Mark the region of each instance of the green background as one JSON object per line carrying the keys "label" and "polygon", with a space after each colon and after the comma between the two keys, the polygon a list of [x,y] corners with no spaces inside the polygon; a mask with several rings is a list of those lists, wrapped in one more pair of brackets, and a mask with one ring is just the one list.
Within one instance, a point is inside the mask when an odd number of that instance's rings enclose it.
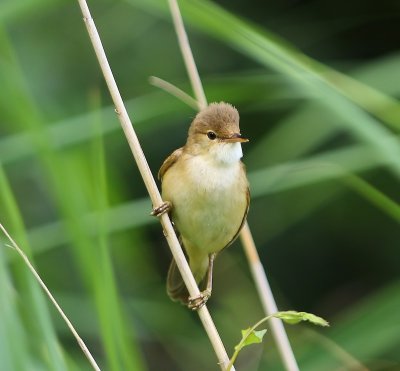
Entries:
{"label": "green background", "polygon": [[[400,126],[400,72],[399,33],[400,5],[399,1],[222,1],[179,1],[208,101],[230,101],[241,113],[241,131],[251,141],[242,147],[253,194],[248,220],[280,310],[309,311],[330,321],[330,329],[315,329],[310,325],[286,326],[301,370],[351,370],[351,360],[345,350],[371,370],[400,370],[400,228],[400,149],[398,137]],[[148,215],[152,206],[119,124],[85,28],[77,1],[53,0],[0,0],[0,220],[28,255],[104,370],[217,370],[216,358],[196,314],[169,300],[165,292],[165,279],[171,256],[158,221]],[[158,76],[192,94],[165,0],[102,0],[89,3],[118,85],[154,176],[165,157],[184,144],[188,126],[196,111],[148,83],[149,76]],[[16,253],[6,247],[4,238],[0,252],[0,361],[2,370],[90,370],[89,365],[67,328]],[[214,292],[208,306],[230,355],[240,339],[240,331],[258,321],[264,315],[239,241],[216,260]],[[237,370],[283,370],[271,336],[267,333],[265,343],[244,349],[237,360]]]}

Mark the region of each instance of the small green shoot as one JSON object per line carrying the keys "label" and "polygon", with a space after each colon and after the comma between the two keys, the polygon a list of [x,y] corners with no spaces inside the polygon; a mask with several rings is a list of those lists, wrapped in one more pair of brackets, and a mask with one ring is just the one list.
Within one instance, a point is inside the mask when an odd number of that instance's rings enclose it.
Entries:
{"label": "small green shoot", "polygon": [[328,322],[322,318],[310,313],[305,312],[287,311],[282,311],[263,318],[254,325],[246,330],[242,330],[242,338],[240,342],[235,346],[235,350],[233,354],[227,367],[226,371],[230,371],[240,351],[246,346],[257,343],[261,343],[265,334],[268,329],[258,330],[255,329],[259,326],[272,318],[278,318],[289,324],[297,324],[303,321],[307,321],[315,325],[323,326],[324,327],[329,326]]}
{"label": "small green shoot", "polygon": [[257,331],[251,328],[249,328],[245,330],[242,330],[242,337],[243,343],[242,341],[238,344],[235,347],[235,351],[239,351],[244,347],[248,345],[257,343],[261,343],[265,334],[267,331],[266,329]]}
{"label": "small green shoot", "polygon": [[325,327],[329,326],[329,323],[324,319],[313,314],[305,312],[288,311],[284,311],[282,312],[278,312],[271,317],[273,317],[281,319],[286,323],[291,324],[297,324],[303,321],[308,321],[313,324]]}

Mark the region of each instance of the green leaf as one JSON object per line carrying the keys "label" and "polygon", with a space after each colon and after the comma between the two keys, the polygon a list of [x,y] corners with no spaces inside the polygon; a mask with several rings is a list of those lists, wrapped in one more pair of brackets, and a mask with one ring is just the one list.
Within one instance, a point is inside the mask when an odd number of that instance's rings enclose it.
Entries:
{"label": "green leaf", "polygon": [[283,311],[285,312],[279,312],[275,314],[274,313],[274,317],[282,319],[285,322],[289,324],[297,324],[303,321],[308,321],[312,323],[313,324],[321,326],[329,326],[329,323],[324,319],[313,314],[305,312],[287,311]]}
{"label": "green leaf", "polygon": [[250,328],[249,328],[245,330],[240,331],[242,332],[242,339],[239,344],[235,346],[235,350],[240,350],[244,347],[250,345],[250,344],[261,343],[265,334],[268,331],[265,329],[257,331]]}

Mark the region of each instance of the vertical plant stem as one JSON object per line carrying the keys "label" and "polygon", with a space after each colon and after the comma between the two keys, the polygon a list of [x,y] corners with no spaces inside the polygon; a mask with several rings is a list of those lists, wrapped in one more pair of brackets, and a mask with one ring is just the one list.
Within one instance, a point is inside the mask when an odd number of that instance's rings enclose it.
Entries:
{"label": "vertical plant stem", "polygon": [[[278,312],[277,306],[264,269],[260,260],[248,223],[246,222],[242,229],[240,236],[243,247],[246,254],[257,289],[266,315],[271,315]],[[177,0],[168,0],[169,5],[180,46],[191,83],[200,109],[207,107],[207,101],[201,81],[190,46],[181,15]],[[282,322],[280,319],[274,318],[271,321],[271,329],[280,354],[283,362],[288,371],[298,371],[299,368]]]}
{"label": "vertical plant stem", "polygon": [[[154,206],[159,206],[163,202],[133,127],[120,94],[114,78],[98,33],[87,4],[85,0],[78,0],[88,32],[100,66],[112,98],[123,130],[149,194],[152,202]],[[164,233],[179,270],[191,296],[198,296],[200,293],[196,283],[177,238],[168,215],[165,213],[160,218]],[[204,306],[198,310],[199,316],[217,356],[221,368],[225,369],[229,359],[223,344],[206,306]]]}
{"label": "vertical plant stem", "polygon": [[189,77],[198,105],[199,111],[207,106],[207,101],[198,71],[188,39],[186,31],[184,26],[182,17],[180,11],[179,6],[176,0],[168,0],[169,5],[174,25],[182,54]]}
{"label": "vertical plant stem", "polygon": [[94,370],[100,371],[100,369],[92,355],[84,342],[79,335],[70,321],[61,308],[58,303],[49,290],[25,254],[19,247],[0,222],[0,228],[5,235],[8,239],[10,241],[11,245],[22,258],[27,266],[34,276],[61,316],[69,328],[82,350],[86,357],[89,361]]}
{"label": "vertical plant stem", "polygon": [[[251,270],[264,311],[264,312],[268,317],[278,312],[278,309],[263,266],[260,260],[248,223],[246,222],[241,232],[240,236]],[[281,319],[276,318],[271,318],[270,323],[271,331],[285,367],[289,371],[298,371],[299,368],[292,349],[283,324]]]}

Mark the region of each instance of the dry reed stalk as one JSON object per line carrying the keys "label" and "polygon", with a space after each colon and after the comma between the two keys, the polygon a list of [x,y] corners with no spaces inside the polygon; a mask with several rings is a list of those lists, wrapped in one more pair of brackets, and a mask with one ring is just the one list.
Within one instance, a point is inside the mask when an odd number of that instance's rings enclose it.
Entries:
{"label": "dry reed stalk", "polygon": [[[120,94],[109,64],[93,19],[91,16],[88,6],[85,0],[78,0],[83,16],[84,21],[99,63],[112,98],[123,130],[144,182],[154,207],[160,206],[163,202],[133,127]],[[198,296],[200,292],[185,257],[177,238],[167,212],[160,217],[160,219],[168,244],[190,295],[194,297]],[[218,359],[218,363],[223,370],[229,362],[229,358],[216,328],[206,306],[205,305],[197,311],[210,340]]]}
{"label": "dry reed stalk", "polygon": [[61,316],[64,321],[77,341],[84,354],[89,361],[94,370],[100,371],[100,369],[92,355],[84,342],[60,306],[47,287],[35,269],[26,255],[13,239],[0,222],[0,228],[11,243],[10,247],[16,250],[17,253],[21,256],[25,263],[49,298],[52,303]]}
{"label": "dry reed stalk", "polygon": [[[276,303],[272,292],[263,266],[260,260],[248,223],[246,222],[241,232],[240,236],[243,247],[249,263],[250,267],[266,316],[272,315],[278,311]],[[178,4],[176,0],[168,0],[169,5],[182,54],[193,90],[195,96],[200,110],[207,106],[207,101],[201,81],[190,46]],[[283,362],[288,371],[300,371],[296,360],[283,324],[280,319],[273,318],[270,323],[272,333]]]}

